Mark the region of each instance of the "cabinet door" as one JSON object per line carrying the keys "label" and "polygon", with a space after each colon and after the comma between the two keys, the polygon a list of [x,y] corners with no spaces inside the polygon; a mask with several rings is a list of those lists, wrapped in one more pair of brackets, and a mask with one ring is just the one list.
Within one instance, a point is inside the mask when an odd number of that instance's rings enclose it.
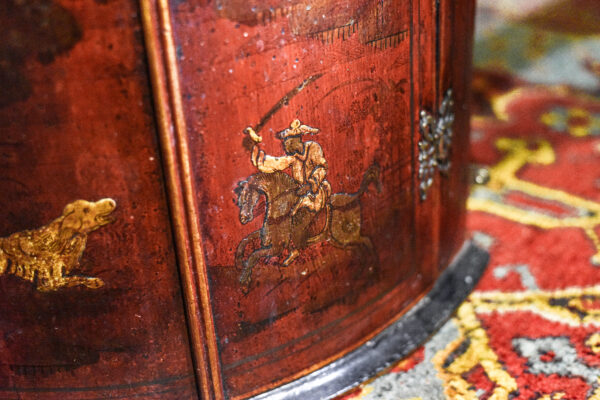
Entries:
{"label": "cabinet door", "polygon": [[447,267],[462,245],[465,239],[464,219],[468,182],[469,92],[474,6],[474,2],[432,1],[420,1],[413,19],[419,22],[415,37],[415,74],[417,107],[414,116],[417,126],[414,131],[415,173],[415,184],[418,188],[415,194],[416,222],[415,230],[417,262],[428,283],[436,279],[442,270]]}
{"label": "cabinet door", "polygon": [[138,5],[133,1],[114,1],[39,0],[23,2],[7,0],[0,5],[3,39],[0,45],[0,80],[3,91],[0,108],[0,208],[3,212],[0,239],[0,399],[43,399],[152,398],[177,399],[197,397],[186,326],[154,121]]}
{"label": "cabinet door", "polygon": [[[453,105],[450,109],[444,110],[442,117],[452,117],[453,121],[450,151],[448,155],[450,171],[442,174],[440,181],[440,207],[439,252],[438,263],[440,268],[447,266],[458,251],[464,239],[466,210],[469,181],[469,171],[470,93],[473,38],[475,1],[440,1],[439,10],[439,57],[437,99],[438,108],[448,98],[452,99]],[[450,97],[447,90],[452,90]]]}
{"label": "cabinet door", "polygon": [[365,343],[416,302],[437,276],[437,252],[421,258],[414,249],[427,241],[415,235],[417,211],[431,217],[433,210],[420,204],[416,174],[419,104],[433,104],[435,97],[436,43],[433,3],[412,1],[273,1],[161,2],[155,7],[148,1],[146,27],[157,106],[162,111],[164,148],[170,185],[179,193],[173,196],[176,226],[181,227],[178,245],[186,255],[181,269],[188,284],[189,314],[198,359],[204,362],[199,376],[206,396],[242,398],[257,394],[307,374]]}

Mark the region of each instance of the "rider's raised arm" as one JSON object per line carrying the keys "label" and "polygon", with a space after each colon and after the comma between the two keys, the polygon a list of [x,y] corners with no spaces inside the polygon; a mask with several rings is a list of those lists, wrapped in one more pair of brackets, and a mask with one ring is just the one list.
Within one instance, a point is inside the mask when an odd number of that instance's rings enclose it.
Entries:
{"label": "rider's raised arm", "polygon": [[[252,161],[259,171],[267,173],[270,173],[284,170],[289,167],[294,159],[294,156],[287,156],[275,157],[264,154],[266,153],[262,150],[254,150],[252,156]],[[254,149],[259,149],[256,145]]]}

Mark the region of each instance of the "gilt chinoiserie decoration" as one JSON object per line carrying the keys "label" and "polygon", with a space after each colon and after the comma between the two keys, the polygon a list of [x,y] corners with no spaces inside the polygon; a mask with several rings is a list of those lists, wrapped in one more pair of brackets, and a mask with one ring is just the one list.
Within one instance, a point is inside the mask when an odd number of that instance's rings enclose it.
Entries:
{"label": "gilt chinoiserie decoration", "polygon": [[[320,130],[301,124],[299,120],[294,120],[288,128],[277,133],[277,137],[282,141],[285,152],[285,156],[277,157],[266,155],[258,146],[259,141],[254,130],[247,131],[256,144],[252,147],[251,160],[259,172],[240,182],[235,190],[237,197],[236,203],[240,210],[239,217],[240,222],[245,225],[254,219],[254,210],[261,196],[265,197],[265,212],[262,227],[242,239],[236,250],[236,266],[243,268],[239,283],[249,285],[253,266],[260,260],[280,256],[287,251],[287,255],[280,265],[286,268],[300,255],[300,251],[309,245],[326,241],[339,248],[350,248],[364,252],[369,256],[375,256],[373,244],[369,238],[361,235],[361,211],[360,198],[370,185],[375,185],[381,192],[381,183],[379,179],[379,169],[377,165],[370,166],[364,174],[359,189],[354,193],[331,193],[331,186],[326,179],[328,165],[320,145],[315,141],[302,141],[302,136],[308,134],[316,135]],[[260,238],[260,247],[253,250],[245,260],[244,254],[248,243]],[[282,173],[286,169],[291,169],[291,174]]]}
{"label": "gilt chinoiserie decoration", "polygon": [[13,82],[0,103],[0,152],[3,222],[0,232],[0,359],[0,398],[90,399],[95,398],[222,399],[329,399],[350,389],[413,350],[445,320],[476,283],[488,255],[465,238],[464,219],[467,194],[468,94],[474,1],[392,0],[287,0],[147,1],[8,0],[0,9],[7,30],[0,54],[0,78]]}

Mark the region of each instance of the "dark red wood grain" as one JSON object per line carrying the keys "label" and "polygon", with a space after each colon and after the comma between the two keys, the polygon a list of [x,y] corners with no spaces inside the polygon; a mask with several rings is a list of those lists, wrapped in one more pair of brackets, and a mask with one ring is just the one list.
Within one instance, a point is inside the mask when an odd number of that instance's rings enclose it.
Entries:
{"label": "dark red wood grain", "polygon": [[469,134],[471,94],[470,88],[474,26],[475,2],[470,0],[461,2],[445,1],[441,2],[440,15],[440,76],[438,89],[442,94],[448,88],[452,88],[455,100],[455,113],[453,147],[451,155],[451,161],[454,167],[451,173],[441,181],[440,200],[442,209],[440,216],[439,246],[440,250],[438,265],[442,267],[447,266],[458,250],[461,242],[458,235],[465,231],[466,203],[470,181],[468,163]]}
{"label": "dark red wood grain", "polygon": [[3,212],[0,237],[26,229],[37,228],[60,216],[65,205],[76,199],[97,200],[108,196],[116,201],[115,221],[91,233],[77,273],[101,278],[106,285],[98,290],[76,287],[48,293],[37,292],[31,283],[8,275],[0,276],[0,398],[132,398],[142,395],[148,398],[195,398],[195,378],[192,368],[158,148],[138,8],[134,1],[103,1],[91,2],[36,0],[29,2],[6,1],[0,7],[0,20],[11,22],[3,25],[2,60],[13,50],[12,71],[20,77],[7,79],[19,86],[15,92],[3,91],[0,109],[0,208]]}

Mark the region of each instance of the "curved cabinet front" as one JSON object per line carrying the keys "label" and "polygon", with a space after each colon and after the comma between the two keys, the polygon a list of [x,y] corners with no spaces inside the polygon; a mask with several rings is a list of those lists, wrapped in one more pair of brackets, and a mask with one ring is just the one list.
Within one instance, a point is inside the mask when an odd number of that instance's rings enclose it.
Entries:
{"label": "curved cabinet front", "polygon": [[[171,185],[181,189],[178,204],[182,240],[178,243],[188,262],[182,266],[182,276],[191,283],[187,298],[192,329],[197,329],[196,358],[203,361],[199,381],[208,396],[231,398],[308,396],[307,387],[321,386],[318,370],[331,376],[344,375],[326,366],[357,351],[417,304],[431,289],[463,244],[466,189],[467,105],[473,2],[395,1],[262,1],[172,2],[163,0],[154,9],[149,3],[145,34],[155,50],[150,55],[157,108],[164,109],[162,139]],[[458,297],[439,302],[444,313],[425,311],[438,323],[469,290],[454,288]],[[357,368],[364,377],[391,361],[374,359]],[[338,381],[318,395],[327,397],[355,383]],[[398,357],[418,344],[416,331],[413,339],[394,353]],[[472,284],[481,271],[470,270]],[[470,263],[456,259],[457,270]],[[426,324],[425,336],[436,324]],[[463,254],[473,254],[474,248],[468,246]],[[486,257],[475,256],[481,266]]]}
{"label": "curved cabinet front", "polygon": [[410,0],[304,0],[127,1],[122,4],[110,1],[40,0],[26,3],[10,0],[0,11],[10,32],[0,55],[0,80],[7,89],[0,104],[3,132],[0,148],[4,194],[0,199],[6,218],[0,240],[0,295],[7,308],[0,317],[0,326],[6,333],[0,344],[0,397],[63,398],[133,397],[226,399],[265,398],[328,398],[347,390],[411,351],[446,319],[475,283],[486,260],[485,253],[465,241],[464,217],[467,188],[468,92],[474,2]]}

